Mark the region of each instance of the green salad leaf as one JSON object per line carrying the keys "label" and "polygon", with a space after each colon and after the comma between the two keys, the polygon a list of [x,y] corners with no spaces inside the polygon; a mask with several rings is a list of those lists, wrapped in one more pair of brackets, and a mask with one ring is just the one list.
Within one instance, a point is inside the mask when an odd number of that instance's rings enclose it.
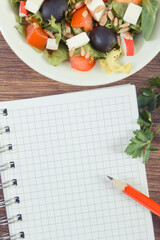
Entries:
{"label": "green salad leaf", "polygon": [[71,28],[74,35],[76,35],[82,33],[84,31],[80,28],[72,28],[74,27]]}
{"label": "green salad leaf", "polygon": [[[89,50],[91,56],[95,58],[95,59],[99,58],[103,58],[106,57],[106,54],[98,50],[95,49],[95,47],[94,49],[90,43],[87,44],[82,47],[86,50]],[[74,56],[80,56],[81,54],[80,53],[80,49],[82,48],[78,48],[78,50],[77,48],[74,54]]]}
{"label": "green salad leaf", "polygon": [[19,4],[20,0],[11,0],[11,3],[13,11],[14,12],[17,23],[18,23],[20,24],[15,26],[15,27],[18,31],[20,34],[24,35],[24,29],[26,25],[26,23],[24,19],[25,18],[19,17]]}
{"label": "green salad leaf", "polygon": [[68,49],[64,44],[60,44],[59,47],[60,48],[56,51],[48,51],[46,48],[45,51],[44,50],[46,57],[51,64],[55,66],[57,66],[63,62],[64,61],[69,59]]}
{"label": "green salad leaf", "polygon": [[119,23],[117,27],[114,26],[114,21],[112,21],[108,20],[106,25],[104,26],[107,28],[114,30],[116,32],[118,32],[120,29],[120,27],[123,22],[123,20],[121,19],[119,19]]}
{"label": "green salad leaf", "polygon": [[35,18],[39,20],[38,23],[38,24],[42,26],[46,24],[47,24],[44,20],[40,11],[36,12],[38,13],[33,14],[29,14],[29,16]]}
{"label": "green salad leaf", "polygon": [[131,24],[130,26],[131,30],[132,31],[130,31],[133,36],[135,33],[138,33],[142,32],[141,22],[141,18],[140,17],[136,25]]}
{"label": "green salad leaf", "polygon": [[146,40],[149,40],[153,31],[156,19],[156,15],[159,8],[159,3],[155,0],[142,0],[142,31],[143,35]]}
{"label": "green salad leaf", "polygon": [[[120,18],[119,22],[119,26],[118,27],[114,27],[114,22],[107,22],[106,27],[109,28],[110,28],[116,31],[117,33],[120,29],[120,25],[124,22],[123,19],[125,13],[127,9],[128,5],[127,3],[121,3],[113,1],[112,2],[112,9],[115,15],[119,17]],[[135,33],[139,33],[142,32],[141,22],[141,18],[140,17],[136,25],[131,24],[130,27],[130,31],[133,36]]]}
{"label": "green salad leaf", "polygon": [[[18,3],[22,0],[11,0],[11,2],[15,2],[16,3],[17,2]],[[25,1],[27,0],[23,0]]]}
{"label": "green salad leaf", "polygon": [[22,25],[16,25],[15,27],[20,34],[25,35],[24,29],[26,28]]}
{"label": "green salad leaf", "polygon": [[23,19],[22,17],[19,17],[19,4],[20,0],[11,0],[11,4],[15,15],[16,20],[18,23],[22,23]]}
{"label": "green salad leaf", "polygon": [[56,32],[57,30],[58,35],[56,39],[56,43],[59,43],[61,39],[62,35],[61,23],[56,23],[56,19],[52,16],[51,15],[51,20],[49,20],[49,24]]}
{"label": "green salad leaf", "polygon": [[123,19],[125,13],[127,9],[128,5],[127,3],[120,3],[113,1],[112,2],[112,10],[114,11],[115,15],[116,15],[120,18]]}

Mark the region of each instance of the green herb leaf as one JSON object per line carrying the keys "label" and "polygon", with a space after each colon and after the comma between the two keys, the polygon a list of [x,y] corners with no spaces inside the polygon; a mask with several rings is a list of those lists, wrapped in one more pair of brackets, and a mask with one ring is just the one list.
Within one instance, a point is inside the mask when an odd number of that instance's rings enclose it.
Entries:
{"label": "green herb leaf", "polygon": [[136,138],[133,138],[130,140],[131,142],[125,150],[125,153],[129,154],[127,155],[132,155],[132,159],[133,158],[141,157],[143,153],[143,149],[146,144],[139,140],[135,137]]}
{"label": "green herb leaf", "polygon": [[154,91],[152,87],[147,88],[146,86],[146,88],[142,88],[140,89],[143,94],[143,95],[148,96],[154,95]]}
{"label": "green herb leaf", "polygon": [[143,163],[146,163],[148,161],[150,154],[150,145],[149,145],[145,148],[143,156]]}
{"label": "green herb leaf", "polygon": [[157,98],[157,108],[160,108],[160,93]]}
{"label": "green herb leaf", "polygon": [[154,110],[156,108],[157,102],[157,96],[154,91],[152,87],[148,88],[142,88],[140,89],[142,93],[142,95],[141,93],[138,97],[138,107],[141,108],[147,107],[149,111],[150,110]]}
{"label": "green herb leaf", "polygon": [[151,116],[149,112],[146,110],[144,109],[140,111],[138,120],[137,121],[138,124],[144,129],[148,128],[146,127],[151,128],[152,124],[152,121]]}
{"label": "green herb leaf", "polygon": [[[146,146],[150,145],[151,140],[152,142],[153,134],[150,129],[146,129],[145,131],[141,129],[142,130],[137,130],[133,132],[135,136],[134,138],[130,139],[130,143],[131,142],[128,146],[125,151],[128,155],[132,155],[132,158],[135,158],[143,156],[143,161],[148,161],[149,156],[147,155],[150,153],[150,149],[151,148]],[[143,154],[143,150],[145,146],[146,151],[147,152]],[[149,150],[147,149],[149,148]]]}
{"label": "green herb leaf", "polygon": [[160,87],[160,77],[155,77],[157,78],[151,78],[147,80],[151,86]]}
{"label": "green herb leaf", "polygon": [[150,154],[150,151],[155,151],[159,150],[152,145],[151,144],[147,145],[147,146],[144,151],[143,158],[143,163],[144,163],[148,162]]}
{"label": "green herb leaf", "polygon": [[145,143],[149,143],[150,140],[152,140],[153,134],[150,129],[146,129],[145,131],[141,129],[139,130],[137,130],[133,132],[135,134],[136,138]]}
{"label": "green herb leaf", "polygon": [[150,151],[157,151],[158,149],[157,148],[150,144]]}
{"label": "green herb leaf", "polygon": [[127,154],[132,156],[132,158],[143,157],[143,163],[145,163],[148,161],[150,154],[151,151],[157,151],[158,149],[151,144],[154,138],[158,133],[160,131],[160,127],[153,133],[151,129],[153,125],[156,126],[160,125],[160,123],[153,123],[152,121],[151,114],[145,109],[143,108],[147,107],[150,111],[160,107],[160,93],[156,95],[155,91],[154,90],[151,86],[158,87],[159,89],[160,85],[160,77],[155,77],[157,78],[151,78],[147,80],[150,85],[150,87],[142,88],[140,89],[141,93],[138,97],[138,105],[140,109],[139,116],[137,122],[141,127],[141,129],[133,132],[135,136],[134,138],[130,139],[130,143],[125,150]]}

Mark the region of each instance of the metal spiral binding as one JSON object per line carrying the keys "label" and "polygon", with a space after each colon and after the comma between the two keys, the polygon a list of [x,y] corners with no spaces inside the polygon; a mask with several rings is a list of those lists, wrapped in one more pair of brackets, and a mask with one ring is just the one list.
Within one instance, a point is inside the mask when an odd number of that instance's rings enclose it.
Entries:
{"label": "metal spiral binding", "polygon": [[20,201],[19,196],[18,198],[17,196],[13,198],[5,201],[6,200],[2,199],[0,201],[0,208],[1,208],[11,205],[15,203],[20,203]]}
{"label": "metal spiral binding", "polygon": [[8,114],[8,112],[6,108],[2,109],[0,109],[0,115],[5,116],[9,115]]}
{"label": "metal spiral binding", "polygon": [[13,149],[12,144],[8,144],[4,146],[1,146],[0,149],[0,153],[8,151]]}
{"label": "metal spiral binding", "polygon": [[14,185],[17,186],[17,179],[13,179],[9,181],[7,181],[5,182],[0,184],[0,190],[1,190],[5,188],[7,188]]}
{"label": "metal spiral binding", "polygon": [[18,232],[20,233],[13,235],[8,234],[10,233],[6,233],[0,236],[0,240],[15,240],[25,238],[25,236],[24,232]]}
{"label": "metal spiral binding", "polygon": [[10,127],[8,126],[5,127],[0,129],[0,134],[6,133],[10,133]]}
{"label": "metal spiral binding", "polygon": [[1,165],[0,166],[0,172],[6,170],[10,168],[15,168],[15,164],[14,161],[11,161],[11,162]]}
{"label": "metal spiral binding", "polygon": [[7,217],[1,217],[0,220],[0,226],[2,226],[14,223],[18,221],[22,221],[22,216],[23,215],[19,214],[15,216],[7,219]]}
{"label": "metal spiral binding", "polygon": [[[16,214],[18,215],[8,218],[5,216],[0,218],[0,226],[4,226],[10,224],[12,224],[18,221],[22,221],[22,215],[20,214]],[[10,233],[6,233],[0,236],[0,240],[16,240],[20,239],[25,238],[25,236],[24,232],[20,232],[11,236]],[[20,204],[20,200],[18,196],[8,200],[0,199],[0,208],[6,207],[16,203]],[[0,184],[0,190],[2,190],[5,188],[7,188],[13,186],[17,186],[17,179],[13,179],[9,181],[7,181],[5,182]],[[0,172],[3,171],[4,171],[10,168],[15,168],[15,164],[12,160],[11,162],[1,165],[0,166]],[[0,149],[0,153],[12,150],[13,149],[12,144],[7,144],[9,145],[1,146]],[[0,128],[0,134],[9,133],[10,133],[10,128],[11,127],[7,126],[3,128]],[[0,109],[0,116],[7,116],[8,114],[8,112],[6,108],[2,109]]]}

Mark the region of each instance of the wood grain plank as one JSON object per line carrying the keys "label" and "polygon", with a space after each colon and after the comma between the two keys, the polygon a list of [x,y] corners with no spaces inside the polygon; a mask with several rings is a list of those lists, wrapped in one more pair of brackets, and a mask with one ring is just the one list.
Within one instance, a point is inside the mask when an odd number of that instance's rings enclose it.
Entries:
{"label": "wood grain plank", "polygon": [[[0,101],[4,101],[36,97],[65,93],[69,92],[80,91],[108,86],[113,86],[121,84],[131,83],[136,85],[137,91],[138,93],[141,86],[147,86],[146,79],[150,77],[160,76],[160,53],[145,67],[141,70],[133,75],[123,80],[113,84],[105,85],[97,87],[88,87],[74,86],[61,83],[49,79],[41,75],[30,68],[23,63],[12,51],[4,40],[0,33]],[[159,190],[160,182],[160,151],[152,153],[149,161],[146,165],[148,182],[150,195],[154,200],[160,203],[160,188]],[[154,228],[156,240],[160,240],[160,220],[157,216],[153,215]],[[160,109],[153,113],[153,120],[158,122],[160,119]],[[156,146],[159,147],[160,135],[155,139]],[[0,226],[0,234],[4,231],[8,231]],[[5,209],[0,212],[0,217],[5,213]],[[0,194],[0,198],[2,198],[2,191]]]}

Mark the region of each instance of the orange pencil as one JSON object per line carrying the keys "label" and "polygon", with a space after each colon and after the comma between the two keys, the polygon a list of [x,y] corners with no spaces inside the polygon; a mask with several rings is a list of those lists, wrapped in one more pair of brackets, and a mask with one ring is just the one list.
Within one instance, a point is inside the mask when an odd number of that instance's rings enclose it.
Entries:
{"label": "orange pencil", "polygon": [[107,176],[114,184],[117,187],[124,193],[130,197],[131,198],[138,202],[142,205],[148,209],[152,212],[160,217],[160,204],[157,203],[153,200],[145,195],[128,184],[124,182],[111,178],[113,177]]}

